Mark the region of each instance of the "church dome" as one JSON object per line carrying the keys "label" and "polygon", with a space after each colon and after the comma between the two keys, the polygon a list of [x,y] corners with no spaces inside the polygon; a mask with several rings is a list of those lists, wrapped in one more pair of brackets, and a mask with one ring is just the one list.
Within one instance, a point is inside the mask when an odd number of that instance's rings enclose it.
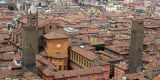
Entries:
{"label": "church dome", "polygon": [[30,13],[30,12],[34,14],[37,13],[37,8],[32,4],[28,10],[28,13]]}

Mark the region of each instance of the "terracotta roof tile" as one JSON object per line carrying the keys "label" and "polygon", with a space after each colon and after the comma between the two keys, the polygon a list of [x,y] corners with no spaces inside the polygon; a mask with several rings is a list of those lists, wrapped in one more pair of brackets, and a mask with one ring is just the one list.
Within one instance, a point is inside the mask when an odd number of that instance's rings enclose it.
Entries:
{"label": "terracotta roof tile", "polygon": [[3,60],[11,60],[15,59],[20,60],[20,55],[18,54],[11,54],[3,53],[2,58],[3,56]]}
{"label": "terracotta roof tile", "polygon": [[55,39],[68,38],[66,35],[61,34],[53,32],[48,32],[50,33],[45,34],[43,37],[47,39]]}
{"label": "terracotta roof tile", "polygon": [[67,58],[69,56],[65,53],[60,53],[56,54],[53,56],[51,57],[56,58]]}
{"label": "terracotta roof tile", "polygon": [[153,80],[160,80],[160,76],[159,75],[155,77],[154,76]]}
{"label": "terracotta roof tile", "polygon": [[97,57],[96,54],[89,50],[86,50],[84,46],[84,48],[82,48],[78,46],[74,46],[70,49],[74,52],[75,52],[80,55],[87,58],[87,59],[92,60],[93,60]]}
{"label": "terracotta roof tile", "polygon": [[11,51],[15,51],[16,49],[12,46],[6,46],[8,47],[4,47],[0,48],[0,52],[4,52]]}
{"label": "terracotta roof tile", "polygon": [[145,73],[129,73],[124,75],[126,76],[128,80],[147,80],[149,79],[145,78]]}
{"label": "terracotta roof tile", "polygon": [[120,63],[114,65],[119,68],[120,68],[120,69],[125,71],[128,70],[128,64],[124,62],[120,62]]}
{"label": "terracotta roof tile", "polygon": [[2,80],[4,78],[11,76],[11,77],[15,77],[21,75],[21,71],[17,71],[7,70],[0,70],[0,79]]}
{"label": "terracotta roof tile", "polygon": [[76,76],[74,77],[79,76],[87,75],[100,73],[107,72],[107,70],[100,66],[96,67],[94,67],[83,69],[82,69],[78,70],[80,69],[76,70],[63,71],[59,72],[65,77],[72,77]]}

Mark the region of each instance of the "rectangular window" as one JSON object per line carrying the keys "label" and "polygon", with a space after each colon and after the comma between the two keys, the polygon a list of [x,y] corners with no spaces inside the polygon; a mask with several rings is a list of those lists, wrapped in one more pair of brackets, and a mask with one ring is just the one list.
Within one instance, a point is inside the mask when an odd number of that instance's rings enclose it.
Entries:
{"label": "rectangular window", "polygon": [[88,67],[88,61],[86,59],[86,67]]}
{"label": "rectangular window", "polygon": [[86,66],[86,60],[84,60],[84,66]]}
{"label": "rectangular window", "polygon": [[83,62],[84,58],[82,56],[82,65],[84,65],[84,60]]}
{"label": "rectangular window", "polygon": [[70,58],[72,61],[73,57],[73,54],[71,52],[70,54]]}
{"label": "rectangular window", "polygon": [[90,61],[90,67],[92,67],[92,63]]}
{"label": "rectangular window", "polygon": [[89,67],[89,61],[87,59],[87,67]]}
{"label": "rectangular window", "polygon": [[59,66],[59,70],[62,70],[62,66]]}
{"label": "rectangular window", "polygon": [[80,63],[82,66],[82,57],[80,55]]}
{"label": "rectangular window", "polygon": [[78,54],[78,61],[80,64],[80,56]]}
{"label": "rectangular window", "polygon": [[78,55],[76,55],[76,60],[78,63]]}
{"label": "rectangular window", "polygon": [[79,56],[77,54],[77,62],[79,62]]}
{"label": "rectangular window", "polygon": [[77,63],[77,55],[75,53],[75,60]]}
{"label": "rectangular window", "polygon": [[73,60],[75,60],[75,54],[73,52]]}

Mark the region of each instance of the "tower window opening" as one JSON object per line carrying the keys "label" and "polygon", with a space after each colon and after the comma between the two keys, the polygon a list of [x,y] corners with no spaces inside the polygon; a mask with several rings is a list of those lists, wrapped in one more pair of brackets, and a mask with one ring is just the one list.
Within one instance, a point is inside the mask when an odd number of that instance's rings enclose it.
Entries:
{"label": "tower window opening", "polygon": [[52,29],[52,26],[50,26],[50,29]]}
{"label": "tower window opening", "polygon": [[33,26],[36,24],[32,23]]}
{"label": "tower window opening", "polygon": [[30,48],[32,48],[32,45],[30,43]]}

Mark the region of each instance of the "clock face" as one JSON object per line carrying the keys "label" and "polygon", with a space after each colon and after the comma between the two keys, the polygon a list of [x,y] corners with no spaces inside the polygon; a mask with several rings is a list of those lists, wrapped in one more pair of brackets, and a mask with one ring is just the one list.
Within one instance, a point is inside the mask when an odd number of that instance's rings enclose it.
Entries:
{"label": "clock face", "polygon": [[57,44],[56,47],[59,48],[62,46],[59,44]]}

